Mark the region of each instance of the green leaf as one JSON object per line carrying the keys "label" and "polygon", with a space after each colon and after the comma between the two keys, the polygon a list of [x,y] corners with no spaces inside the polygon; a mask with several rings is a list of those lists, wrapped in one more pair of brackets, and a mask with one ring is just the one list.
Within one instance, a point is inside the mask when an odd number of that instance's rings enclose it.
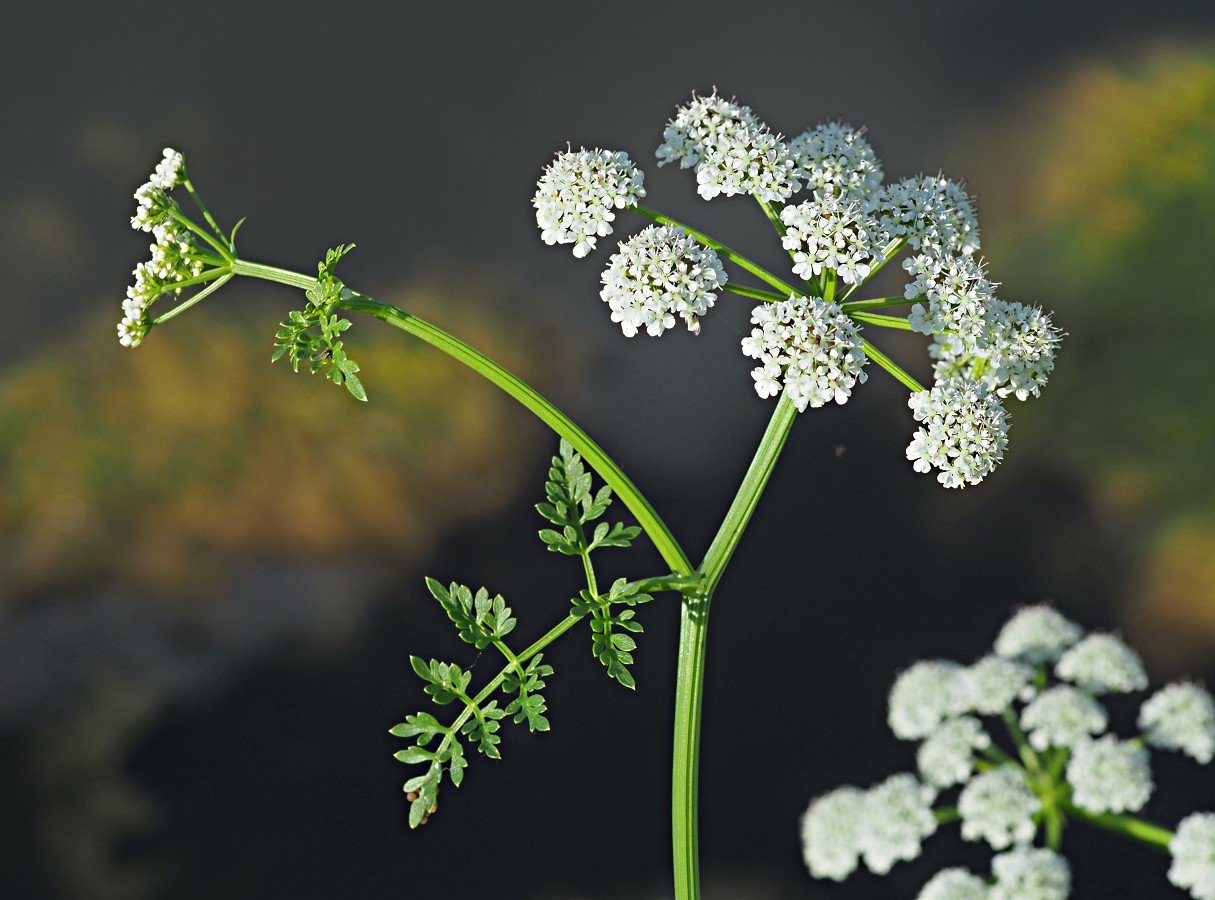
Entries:
{"label": "green leaf", "polygon": [[417,746],[413,746],[397,752],[393,755],[398,761],[408,764],[413,764],[433,761],[435,756],[434,753]]}

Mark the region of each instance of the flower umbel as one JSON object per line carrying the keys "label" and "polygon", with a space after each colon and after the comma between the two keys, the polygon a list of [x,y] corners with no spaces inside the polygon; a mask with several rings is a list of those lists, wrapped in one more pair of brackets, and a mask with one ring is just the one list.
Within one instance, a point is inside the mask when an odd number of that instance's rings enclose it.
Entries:
{"label": "flower umbel", "polygon": [[546,244],[572,244],[574,257],[583,258],[596,247],[597,239],[612,233],[615,211],[634,204],[645,195],[644,176],[624,152],[582,148],[561,153],[545,168],[532,201],[541,235]]}
{"label": "flower umbel", "polygon": [[600,295],[611,309],[612,321],[620,323],[624,334],[631,338],[643,327],[650,336],[660,336],[665,330],[674,327],[677,316],[684,321],[691,332],[700,333],[700,319],[715,302],[718,291],[727,283],[727,276],[715,252],[699,243],[676,227],[651,226],[620,245],[619,252],[613,255],[602,277],[604,285]]}
{"label": "flower umbel", "polygon": [[[1065,900],[1071,888],[1071,869],[1060,852],[1067,820],[1092,824],[1169,849],[1174,857],[1169,879],[1201,900],[1215,900],[1215,813],[1198,813],[1184,820],[1176,834],[1130,814],[1146,805],[1155,788],[1148,745],[1186,752],[1205,764],[1215,755],[1215,703],[1204,689],[1186,683],[1167,686],[1142,706],[1138,723],[1146,734],[1127,740],[1106,732],[1110,719],[1095,694],[1143,689],[1148,682],[1137,654],[1118,639],[1105,634],[1090,634],[1048,606],[1023,607],[1000,629],[994,652],[968,668],[944,659],[916,663],[898,676],[890,695],[889,725],[897,737],[922,741],[915,755],[936,822],[959,821],[963,839],[984,842],[996,851],[990,879],[984,880],[961,868],[946,868],[926,883],[916,900]],[[847,864],[830,867],[830,876],[840,881],[854,870],[863,833],[878,826],[856,815],[862,804],[852,793]],[[926,833],[873,863],[861,854],[876,873],[917,855]],[[812,864],[810,847],[806,851],[811,874],[821,877],[828,871],[822,858]],[[820,829],[836,827],[819,812]],[[900,784],[915,783],[909,776],[896,776]],[[820,856],[831,842],[821,836]],[[957,788],[955,806],[945,798]]]}

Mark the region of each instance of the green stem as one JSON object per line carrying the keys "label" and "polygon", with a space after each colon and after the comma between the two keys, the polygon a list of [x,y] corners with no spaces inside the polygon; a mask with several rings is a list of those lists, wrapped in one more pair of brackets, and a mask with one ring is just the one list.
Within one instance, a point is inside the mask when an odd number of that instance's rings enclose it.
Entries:
{"label": "green stem", "polygon": [[723,286],[722,290],[740,295],[752,299],[761,300],[767,302],[778,302],[788,300],[788,295],[772,292],[761,289],[746,287],[730,282]]}
{"label": "green stem", "polygon": [[195,305],[220,288],[233,277],[233,273],[229,272],[198,292],[182,303],[152,321],[152,326],[163,324]]}
{"label": "green stem", "polygon": [[703,579],[703,590],[706,595],[713,594],[768,481],[797,414],[796,407],[787,393],[782,392],[763,436],[737,493],[699,568]]}
{"label": "green stem", "polygon": [[884,250],[882,262],[871,267],[868,277],[863,281],[851,285],[841,298],[841,302],[845,301],[862,286],[869,281],[889,262],[899,254],[908,241],[905,237],[900,237],[891,242]]}
{"label": "green stem", "polygon": [[892,375],[901,383],[913,391],[919,392],[925,390],[922,385],[886,356],[867,340],[863,340],[863,347],[865,354]]}
{"label": "green stem", "polygon": [[1108,813],[1095,814],[1069,803],[1062,807],[1070,815],[1106,830],[1139,840],[1161,849],[1166,849],[1175,833],[1166,828],[1133,816]]}
{"label": "green stem", "polygon": [[[679,575],[691,576],[694,570],[689,559],[669,529],[643,495],[612,458],[570,419],[533,388],[503,367],[456,338],[408,312],[344,288],[338,306],[344,310],[371,315],[421,339],[466,365],[509,394],[570,443],[613,489],[641,525],[673,572]],[[237,260],[233,264],[233,273],[273,281],[308,290],[318,286],[315,278],[271,266]]]}
{"label": "green stem", "polygon": [[856,321],[881,327],[910,331],[912,328],[911,324],[906,318],[861,312],[851,312],[850,317]]}
{"label": "green stem", "polygon": [[841,303],[841,308],[848,313],[859,311],[911,304],[918,301],[920,297],[909,299],[899,296],[887,297]]}
{"label": "green stem", "polygon": [[1004,711],[1003,720],[1007,730],[1014,743],[1027,770],[1032,773],[1039,773],[1042,769],[1041,762],[1029,743],[1021,728],[1014,711],[1010,708]]}
{"label": "green stem", "polygon": [[210,226],[218,237],[226,245],[228,241],[228,237],[220,228],[203,202],[190,181],[187,176],[183,181],[184,186]]}
{"label": "green stem", "polygon": [[[763,214],[768,217],[768,221],[772,222],[772,226],[780,236],[781,242],[784,242],[785,236],[785,223],[780,220],[780,210],[766,200],[762,200],[756,197],[756,201],[759,205],[759,209],[763,209]],[[793,250],[789,250],[789,255],[793,256]]]}
{"label": "green stem", "polygon": [[636,580],[640,591],[644,593],[655,593],[668,591],[682,593],[694,593],[700,590],[700,578],[697,573],[690,576],[671,574]]}
{"label": "green stem", "polygon": [[212,248],[216,250],[225,261],[232,262],[233,256],[225,244],[220,242],[215,239],[186,215],[174,201],[169,204],[169,212],[172,217],[209,244]]}
{"label": "green stem", "polygon": [[675,891],[675,900],[699,900],[698,799],[699,746],[708,619],[711,598],[767,483],[796,416],[796,408],[787,395],[782,394],[744,479],[699,569],[703,579],[701,592],[686,595],[682,604],[677,669],[672,776],[672,839]]}
{"label": "green stem", "polygon": [[934,817],[939,824],[947,824],[961,819],[961,815],[956,807],[945,807],[933,810]]}
{"label": "green stem", "polygon": [[715,239],[684,223],[642,206],[634,206],[628,208],[656,222],[677,227],[729,260],[786,294],[786,299],[789,294],[803,294],[805,290],[800,290],[768,272],[745,257]]}

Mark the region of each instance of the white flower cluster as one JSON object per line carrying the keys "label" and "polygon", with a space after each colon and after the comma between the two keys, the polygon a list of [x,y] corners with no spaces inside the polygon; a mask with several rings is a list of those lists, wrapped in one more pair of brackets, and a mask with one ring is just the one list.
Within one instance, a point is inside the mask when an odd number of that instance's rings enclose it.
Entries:
{"label": "white flower cluster", "polygon": [[596,247],[597,239],[611,233],[616,210],[635,204],[645,195],[644,176],[624,152],[582,148],[561,153],[544,169],[532,201],[541,235],[546,244],[573,244],[574,257],[583,258]]}
{"label": "white flower cluster", "polygon": [[818,877],[842,881],[856,869],[860,859],[873,873],[886,874],[897,861],[914,859],[920,854],[922,841],[937,830],[937,822],[932,810],[935,791],[919,782],[910,774],[898,774],[865,792],[851,787],[840,788],[814,801],[801,820],[804,858],[811,873]]}
{"label": "white flower cluster", "polygon": [[796,164],[796,174],[809,188],[822,196],[844,194],[859,199],[865,198],[877,190],[883,180],[883,170],[871,146],[862,136],[863,132],[841,122],[826,122],[806,131],[794,138],[789,145]]}
{"label": "white flower cluster", "polygon": [[139,346],[150,327],[149,309],[153,302],[166,293],[179,293],[176,283],[200,274],[205,266],[197,256],[199,249],[195,236],[172,215],[177,206],[167,192],[185,181],[185,166],[182,154],[170,148],[165,148],[163,158],[145,183],[133,194],[138,205],[130,223],[133,229],[152,234],[155,242],[150,247],[151,260],[137,264],[133,271],[134,281],[128,288],[122,306],[123,316],[117,326],[119,344],[129,347]]}
{"label": "white flower cluster", "polygon": [[1067,900],[1071,886],[1070,868],[1065,858],[1048,849],[1019,847],[995,856],[992,865],[994,880],[992,884],[964,869],[954,868],[943,870],[927,883],[915,900]]}
{"label": "white flower cluster", "polygon": [[1183,889],[1188,889],[1195,900],[1215,900],[1215,813],[1195,813],[1182,820],[1168,848],[1173,859],[1168,874],[1170,882]]}
{"label": "white flower cluster", "polygon": [[959,254],[969,255],[979,248],[979,230],[973,203],[963,187],[941,175],[912,177],[883,187],[873,196],[870,212],[887,241],[904,238],[910,247],[936,257]]}
{"label": "white flower cluster", "polygon": [[961,378],[951,378],[928,390],[912,393],[907,401],[915,419],[922,427],[915,432],[906,452],[916,471],[926,473],[935,468],[939,470],[937,481],[950,488],[976,484],[993,471],[1002,458],[1007,445],[1008,415],[995,395],[984,385]]}
{"label": "white flower cluster", "polygon": [[691,332],[699,333],[699,320],[716,301],[716,293],[728,280],[715,251],[698,243],[679,228],[651,226],[621,244],[619,252],[613,255],[603,275],[601,297],[610,307],[612,321],[619,323],[625,335],[631,338],[643,327],[650,336],[658,336],[675,325],[676,315],[683,320]]}
{"label": "white flower cluster", "polygon": [[867,220],[860,203],[830,193],[816,194],[814,199],[784,209],[779,216],[787,229],[782,241],[784,248],[792,252],[794,260],[793,272],[807,281],[820,275],[825,269],[834,271],[846,284],[861,283],[868,277],[873,266],[885,262],[880,248],[867,229]]}
{"label": "white flower cluster", "polygon": [[1061,332],[1052,324],[1051,316],[1040,308],[1013,302],[991,299],[980,320],[976,332],[936,333],[928,352],[936,361],[934,368],[935,377],[940,380],[959,374],[982,383],[1001,398],[1012,395],[1021,400],[1039,396],[1054,367],[1054,356],[1061,340]]}
{"label": "white flower cluster", "polygon": [[[866,353],[859,326],[906,326],[872,310],[899,305],[898,297],[850,301],[851,295],[905,248],[911,257],[901,263],[911,277],[902,295],[912,306],[905,323],[930,338],[935,385],[908,400],[918,425],[906,452],[916,471],[935,474],[942,485],[959,488],[979,483],[1002,461],[1009,423],[1001,402],[1038,396],[1052,372],[1061,333],[1042,309],[1000,299],[977,253],[980,243],[975,203],[962,185],[941,175],[918,175],[886,185],[882,165],[862,131],[842,122],[823,122],[786,142],[747,106],[714,92],[691,97],[666,124],[656,155],[660,167],[673,163],[694,171],[702,198],[750,194],[765,204],[804,290],[793,289],[717,244],[717,252],[777,286],[791,298],[754,311],[752,334],[743,340],[743,354],[762,363],[752,371],[758,395],[767,399],[787,390],[799,410],[846,400],[871,356],[907,384],[916,384],[876,352]],[[563,153],[543,172],[533,203],[543,239],[550,244],[572,244],[575,257],[584,257],[612,230],[616,211],[633,206],[645,195],[642,175],[624,153],[584,149]],[[680,317],[693,329],[726,280],[715,252],[696,278],[696,258],[677,263],[665,254],[650,255],[647,238],[623,246],[604,276],[602,295],[625,334],[663,334]],[[646,209],[645,214],[672,228],[680,224]],[[728,289],[745,295],[765,296],[733,285]],[[840,282],[847,292],[833,305]],[[642,258],[658,269],[643,273]]]}
{"label": "white flower cluster", "polygon": [[[961,868],[942,871],[922,888],[918,900],[1065,900],[1072,876],[1065,860],[1052,851],[1032,846],[1042,830],[1056,835],[1065,817],[1125,816],[1145,806],[1154,790],[1149,747],[1182,751],[1204,765],[1215,758],[1215,701],[1207,691],[1192,683],[1173,684],[1157,692],[1141,706],[1138,722],[1143,735],[1127,741],[1106,732],[1110,719],[1098,696],[1144,690],[1148,680],[1138,655],[1112,634],[1085,634],[1080,627],[1046,605],[1022,608],[1000,629],[993,653],[968,666],[946,660],[919,661],[897,676],[889,696],[888,723],[897,737],[921,742],[915,755],[922,784],[909,775],[898,776],[906,798],[914,785],[925,804],[937,803],[944,793],[960,786],[955,807],[935,811],[937,821],[960,820],[963,839],[984,842],[1000,853],[992,864],[993,877],[984,880]],[[885,872],[895,861],[913,859],[924,836],[908,826],[910,803],[897,812],[867,803],[870,795],[847,787],[813,803],[803,822],[806,861],[813,875],[843,880],[863,857],[873,872]],[[1185,819],[1169,846],[1174,859],[1169,878],[1201,900],[1215,900],[1215,813],[1200,813]],[[868,818],[880,807],[893,820],[885,854],[864,852],[863,835],[884,833]],[[1005,729],[1007,750],[999,746],[987,721]]]}
{"label": "white flower cluster", "polygon": [[722,195],[750,194],[765,202],[784,200],[802,187],[796,176],[797,164],[788,146],[762,122],[758,119],[750,108],[720,97],[715,92],[707,97],[694,96],[689,103],[680,107],[664,129],[663,142],[655,152],[660,166],[677,161],[682,169],[695,167],[699,194],[706,200]]}
{"label": "white flower cluster", "polygon": [[857,326],[839,307],[816,298],[791,295],[790,300],[760,305],[753,310],[751,321],[756,327],[742,342],[743,354],[762,363],[752,371],[758,395],[768,397],[786,390],[799,411],[831,402],[845,404],[855,384],[867,380],[863,368],[868,361]]}

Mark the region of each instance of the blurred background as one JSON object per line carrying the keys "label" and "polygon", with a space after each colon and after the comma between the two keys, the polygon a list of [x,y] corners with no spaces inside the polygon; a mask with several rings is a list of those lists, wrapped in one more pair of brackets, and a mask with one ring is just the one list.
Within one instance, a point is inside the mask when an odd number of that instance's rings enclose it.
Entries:
{"label": "blurred background", "polygon": [[[731,93],[786,135],[832,117],[865,127],[890,179],[942,169],[979,196],[984,253],[1003,296],[1045,306],[1068,335],[1044,397],[1015,407],[1008,459],[982,487],[947,493],[903,458],[912,425],[903,390],[879,371],[847,405],[803,415],[714,605],[702,757],[702,864],[707,898],[910,898],[937,868],[956,863],[986,871],[990,853],[945,831],[889,878],[813,883],[801,864],[797,819],[811,798],[841,783],[869,785],[915,760],[885,729],[885,695],[897,671],[921,657],[979,658],[1013,607],[1046,599],[1089,628],[1116,629],[1144,654],[1154,681],[1215,676],[1215,328],[1209,269],[1215,238],[1215,7],[1206,2],[851,5],[819,3],[255,5],[220,0],[207,5],[29,5],[7,13],[0,62],[5,167],[0,182],[0,265],[12,338],[0,368],[0,897],[80,900],[445,895],[559,900],[669,897],[668,763],[677,609],[669,596],[645,608],[635,695],[606,679],[582,628],[551,648],[550,734],[506,733],[502,763],[477,759],[427,827],[410,834],[390,726],[426,705],[408,654],[475,662],[421,584],[424,573],[504,593],[529,640],[563,616],[581,572],[536,541],[536,503],[556,440],[511,401],[442,356],[369,319],[348,334],[372,402],[268,363],[274,326],[301,298],[281,286],[237,282],[130,353],[113,338],[124,288],[148,241],[127,228],[135,190],[169,144],[185,151],[193,180],[223,224],[247,215],[241,245],[247,257],[310,271],[328,246],[356,241],[341,277],[462,337],[537,384],[621,462],[697,559],[726,507],[768,417],[737,347],[750,305],[726,294],[698,336],[624,339],[597,297],[611,240],[586,261],[540,243],[529,201],[540,170],[565,143],[625,149],[647,172],[648,204],[699,226],[775,269],[788,264],[754,203],[697,198],[692,176],[652,164],[665,121],[693,90]],[[1163,854],[1074,828],[1067,836],[1078,898],[1171,897]],[[1212,772],[1157,755],[1158,792],[1145,814],[1167,824],[1215,804]],[[644,547],[604,560],[609,574],[657,575],[658,556]],[[930,378],[922,339],[879,342],[912,372]],[[622,219],[617,238],[645,224]]]}

